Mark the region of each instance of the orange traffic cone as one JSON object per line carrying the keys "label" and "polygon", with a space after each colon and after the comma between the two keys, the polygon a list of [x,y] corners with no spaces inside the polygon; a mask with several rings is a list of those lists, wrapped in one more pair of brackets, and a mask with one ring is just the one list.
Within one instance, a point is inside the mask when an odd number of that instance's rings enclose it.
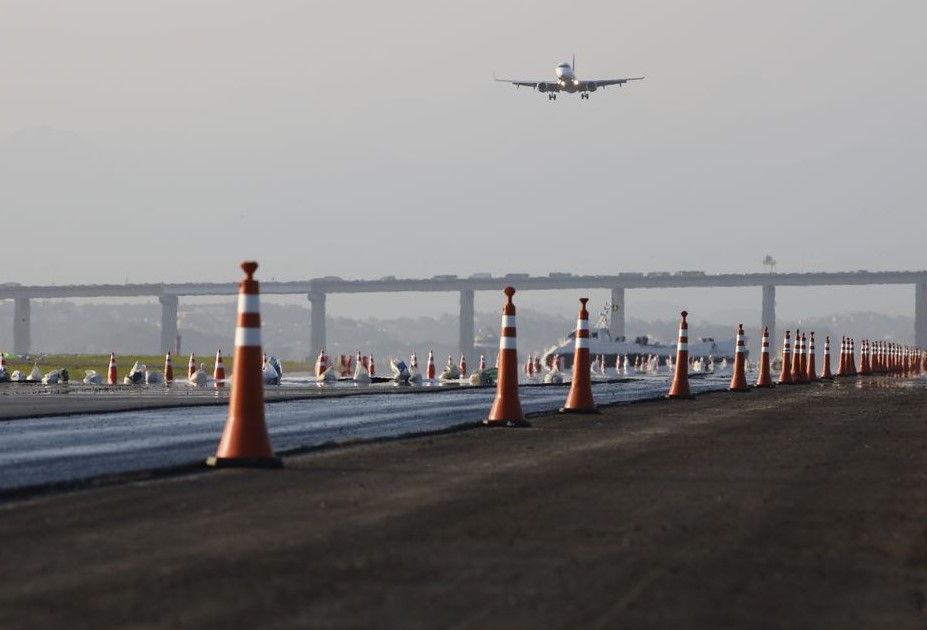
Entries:
{"label": "orange traffic cone", "polygon": [[736,347],[734,365],[732,377],[728,390],[734,392],[749,392],[749,387],[747,384],[745,373],[746,352],[745,343],[745,335],[742,324],[740,324],[736,336]]}
{"label": "orange traffic cone", "polygon": [[669,392],[666,398],[694,398],[690,391],[688,377],[688,325],[686,319],[687,315],[687,311],[681,311],[682,318],[679,330],[674,378]]}
{"label": "orange traffic cone", "polygon": [[819,380],[817,375],[815,361],[816,363],[814,334],[813,330],[810,334],[809,345],[807,355],[806,377],[809,382],[815,382]]}
{"label": "orange traffic cone", "polygon": [[466,378],[468,374],[467,365],[465,357],[463,353],[461,353],[459,363],[459,367],[461,378]]}
{"label": "orange traffic cone", "polygon": [[790,374],[792,383],[797,384],[801,382],[800,373],[801,375],[801,355],[803,350],[801,342],[801,336],[800,332],[797,328],[794,340],[794,347],[792,350]]}
{"label": "orange traffic cone", "polygon": [[258,266],[256,262],[244,262],[240,265],[247,277],[241,281],[238,304],[238,318],[235,337],[234,361],[228,418],[216,455],[206,461],[211,466],[263,467],[282,468],[282,461],[274,455],[265,421],[260,325],[259,283],[252,278]]}
{"label": "orange traffic cone", "polygon": [[833,379],[833,375],[831,372],[830,364],[831,362],[830,357],[831,353],[830,348],[830,340],[829,335],[825,337],[824,353],[822,361],[822,371],[820,379],[825,380],[829,380]]}
{"label": "orange traffic cone", "polygon": [[435,367],[433,353],[430,349],[426,366],[426,377],[430,380],[434,380],[435,376]]}
{"label": "orange traffic cone", "polygon": [[480,357],[479,364],[478,368],[480,372],[486,369],[485,355],[481,354]]}
{"label": "orange traffic cone", "polygon": [[808,353],[807,340],[805,334],[802,332],[799,349],[799,366],[798,381],[801,383],[808,383],[807,372],[807,359]]}
{"label": "orange traffic cone", "polygon": [[844,377],[848,375],[847,369],[846,352],[847,341],[844,335],[841,340],[838,363],[838,367],[837,372],[833,375],[836,377]]}
{"label": "orange traffic cone", "polygon": [[565,405],[558,410],[562,413],[600,413],[593,399],[591,381],[589,314],[586,307],[589,298],[580,298],[581,307],[578,312],[571,385]]}
{"label": "orange traffic cone", "polygon": [[107,374],[107,383],[110,385],[116,385],[118,382],[117,366],[115,356],[115,354],[111,352],[111,356],[109,362]]}
{"label": "orange traffic cone", "polygon": [[374,357],[372,353],[369,355],[368,362],[368,372],[371,377],[374,377],[375,375]]}
{"label": "orange traffic cone", "polygon": [[193,377],[197,370],[197,367],[194,354],[195,353],[191,352],[188,362],[188,378]]}
{"label": "orange traffic cone", "polygon": [[213,377],[215,387],[220,388],[225,386],[226,375],[221,352],[221,349],[217,351]]}
{"label": "orange traffic cone", "polygon": [[761,349],[761,354],[759,372],[755,387],[760,388],[768,388],[774,386],[771,379],[769,353],[769,339],[768,326],[764,326]]}
{"label": "orange traffic cone", "polygon": [[869,340],[863,339],[860,344],[860,354],[859,375],[868,375],[871,373],[869,351]]}
{"label": "orange traffic cone", "polygon": [[325,350],[323,349],[319,353],[315,366],[316,377],[321,377],[327,368],[327,359],[325,355]]}
{"label": "orange traffic cone", "polygon": [[167,352],[165,357],[164,370],[164,379],[165,383],[172,383],[174,380],[173,366],[171,354],[170,352]]}
{"label": "orange traffic cone", "polygon": [[857,371],[855,359],[855,340],[852,338],[848,338],[847,357],[847,370],[849,376],[857,376]]}
{"label": "orange traffic cone", "polygon": [[508,300],[503,307],[500,340],[499,365],[497,379],[497,392],[488,417],[483,423],[490,426],[526,427],[531,425],[525,421],[519,398],[518,381],[519,366],[517,356],[516,331],[516,308],[512,301],[515,289],[509,286],[503,290]]}
{"label": "orange traffic cone", "polygon": [[791,371],[791,358],[790,335],[790,331],[785,331],[782,354],[782,367],[778,382],[780,384],[792,384]]}

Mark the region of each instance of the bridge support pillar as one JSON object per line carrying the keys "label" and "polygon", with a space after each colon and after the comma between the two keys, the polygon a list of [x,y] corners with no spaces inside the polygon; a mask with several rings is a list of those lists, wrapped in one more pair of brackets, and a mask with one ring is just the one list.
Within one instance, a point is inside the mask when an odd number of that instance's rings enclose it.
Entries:
{"label": "bridge support pillar", "polygon": [[459,350],[466,358],[469,366],[475,366],[474,359],[474,340],[475,336],[474,309],[474,290],[460,290],[459,325]]}
{"label": "bridge support pillar", "polygon": [[609,328],[613,339],[620,339],[626,335],[625,328],[626,319],[625,312],[625,287],[616,287],[611,289],[611,308],[609,324]]}
{"label": "bridge support pillar", "polygon": [[13,344],[13,350],[15,354],[24,355],[29,353],[31,344],[31,304],[29,298],[15,298],[14,303]]}
{"label": "bridge support pillar", "polygon": [[163,295],[158,298],[162,306],[161,329],[160,352],[165,353],[174,351],[178,332],[178,310],[179,298],[174,295]]}
{"label": "bridge support pillar", "polygon": [[927,348],[927,284],[917,283],[915,286],[915,343],[919,348]]}
{"label": "bridge support pillar", "polygon": [[313,292],[307,296],[311,306],[310,337],[310,360],[317,356],[320,351],[326,348],[327,343],[326,328],[326,301],[327,295],[323,292]]}
{"label": "bridge support pillar", "polygon": [[771,356],[773,356],[774,350],[780,342],[776,335],[776,314],[775,303],[776,285],[763,285],[762,290],[762,312],[759,333],[752,338],[756,340],[755,347],[750,349],[754,356],[759,358],[761,347],[763,326],[767,327],[769,334]]}

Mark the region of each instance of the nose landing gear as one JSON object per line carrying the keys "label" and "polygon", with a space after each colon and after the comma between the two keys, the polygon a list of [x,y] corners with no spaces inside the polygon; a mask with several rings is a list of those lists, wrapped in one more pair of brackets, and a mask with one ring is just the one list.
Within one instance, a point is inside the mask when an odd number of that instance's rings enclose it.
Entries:
{"label": "nose landing gear", "polygon": [[585,99],[588,100],[589,98],[589,94],[588,92],[585,92],[581,93],[581,99]]}
{"label": "nose landing gear", "polygon": [[557,98],[557,94],[555,93],[549,93],[548,95],[548,99],[551,100],[556,100]]}

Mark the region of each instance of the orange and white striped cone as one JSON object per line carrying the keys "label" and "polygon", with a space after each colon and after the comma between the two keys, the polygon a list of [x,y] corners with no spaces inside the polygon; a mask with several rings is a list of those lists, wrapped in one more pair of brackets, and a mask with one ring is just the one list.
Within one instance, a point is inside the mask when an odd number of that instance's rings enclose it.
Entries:
{"label": "orange and white striped cone", "polygon": [[265,420],[265,410],[263,386],[259,283],[252,278],[258,266],[256,262],[242,262],[241,266],[247,277],[239,283],[238,314],[235,338],[234,362],[227,422],[216,455],[207,460],[208,465],[216,467],[254,467],[277,468],[282,467],[282,461],[274,455]]}
{"label": "orange and white striped cone", "polygon": [[837,372],[833,375],[836,377],[843,377],[848,376],[846,354],[847,341],[844,335],[841,340]]}
{"label": "orange and white striped cone", "polygon": [[799,364],[798,383],[809,383],[807,376],[807,348],[808,348],[806,336],[803,332],[802,334],[799,349]]}
{"label": "orange and white striped cone", "polygon": [[478,367],[479,371],[482,371],[486,369],[485,355],[481,353]]}
{"label": "orange and white striped cone", "polygon": [[577,318],[571,383],[565,405],[559,409],[560,413],[600,413],[593,399],[591,383],[590,344],[589,315],[586,305],[589,299],[584,297],[579,300],[581,305]]}
{"label": "orange and white striped cone", "polygon": [[812,331],[810,334],[809,344],[807,354],[806,378],[808,382],[815,382],[819,380],[816,370],[816,365],[814,332]]}
{"label": "orange and white striped cone", "polygon": [[802,348],[800,331],[796,328],[796,333],[794,339],[794,346],[792,350],[790,374],[792,383],[797,384],[801,382],[800,373],[801,375],[801,360]]}
{"label": "orange and white striped cone", "polygon": [[740,324],[736,336],[736,344],[734,364],[732,378],[728,390],[732,392],[749,392],[749,387],[746,380],[745,369],[746,358],[745,337],[744,329],[742,324]]}
{"label": "orange and white striped cone", "polygon": [[465,355],[461,352],[459,363],[459,367],[461,378],[466,378],[468,375],[467,363],[466,362]]}
{"label": "orange and white striped cone", "polygon": [[531,425],[525,420],[519,397],[519,367],[517,355],[516,322],[516,309],[512,299],[516,289],[510,286],[503,289],[508,301],[503,305],[499,352],[499,362],[496,395],[488,417],[482,422],[488,426],[527,427]]}
{"label": "orange and white striped cone", "polygon": [[860,356],[859,375],[867,375],[871,374],[869,350],[870,346],[868,340],[862,339],[860,346]]}
{"label": "orange and white striped cone", "polygon": [[832,380],[833,376],[830,365],[831,361],[830,339],[827,335],[825,338],[824,353],[822,360],[822,370],[820,378],[822,380]]}
{"label": "orange and white striped cone", "polygon": [[191,352],[188,362],[188,378],[192,377],[196,373],[197,369],[194,353]]}
{"label": "orange and white striped cone", "polygon": [[761,355],[759,372],[755,387],[760,388],[768,388],[774,386],[771,379],[769,353],[769,339],[768,326],[764,326],[761,348]]}
{"label": "orange and white striped cone", "polygon": [[173,364],[171,354],[170,352],[167,352],[165,357],[164,370],[164,381],[168,384],[174,382]]}
{"label": "orange and white striped cone", "polygon": [[410,367],[413,368],[418,368],[418,363],[417,356],[415,352],[412,352],[410,356]]}
{"label": "orange and white striped cone", "polygon": [[434,380],[435,376],[435,369],[433,353],[430,349],[429,351],[428,358],[426,368],[426,378],[430,380]]}
{"label": "orange and white striped cone", "polygon": [[673,399],[691,399],[695,397],[690,393],[688,374],[689,359],[688,352],[688,325],[686,319],[687,315],[687,311],[682,311],[678,338],[674,377],[670,390],[666,397]]}
{"label": "orange and white striped cone", "polygon": [[0,354],[0,370],[4,370],[7,368],[7,364],[5,356],[1,351]]}
{"label": "orange and white striped cone", "polygon": [[117,364],[114,352],[111,352],[111,356],[109,362],[107,372],[107,383],[110,385],[116,385],[118,382]]}
{"label": "orange and white striped cone", "polygon": [[215,388],[221,388],[225,386],[226,374],[221,351],[221,349],[217,351],[213,377]]}
{"label": "orange and white striped cone", "polygon": [[327,362],[324,348],[319,353],[315,366],[316,377],[321,377],[327,368]]}
{"label": "orange and white striped cone", "polygon": [[368,356],[368,371],[370,376],[373,377],[375,376],[375,372],[374,357],[372,353]]}
{"label": "orange and white striped cone", "polygon": [[778,384],[792,384],[791,371],[791,350],[790,331],[785,331],[782,353],[782,368],[778,380]]}

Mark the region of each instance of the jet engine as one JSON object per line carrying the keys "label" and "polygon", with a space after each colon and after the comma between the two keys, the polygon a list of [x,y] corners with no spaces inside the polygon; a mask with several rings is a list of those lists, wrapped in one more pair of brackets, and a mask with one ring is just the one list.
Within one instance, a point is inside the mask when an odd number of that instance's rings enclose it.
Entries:
{"label": "jet engine", "polygon": [[587,91],[592,92],[596,91],[598,89],[598,85],[594,82],[591,81],[586,84]]}
{"label": "jet engine", "polygon": [[550,88],[549,84],[544,82],[539,82],[536,86],[537,91],[544,93],[545,92],[549,92]]}

